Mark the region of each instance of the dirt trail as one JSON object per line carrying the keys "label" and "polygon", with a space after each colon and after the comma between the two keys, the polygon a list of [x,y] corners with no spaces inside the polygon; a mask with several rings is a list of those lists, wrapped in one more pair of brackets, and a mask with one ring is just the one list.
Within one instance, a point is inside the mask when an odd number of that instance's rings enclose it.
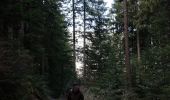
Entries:
{"label": "dirt trail", "polygon": [[80,88],[84,96],[84,100],[97,100],[99,99],[96,99],[95,95],[91,92],[90,93],[90,89],[83,86],[80,87],[82,88]]}

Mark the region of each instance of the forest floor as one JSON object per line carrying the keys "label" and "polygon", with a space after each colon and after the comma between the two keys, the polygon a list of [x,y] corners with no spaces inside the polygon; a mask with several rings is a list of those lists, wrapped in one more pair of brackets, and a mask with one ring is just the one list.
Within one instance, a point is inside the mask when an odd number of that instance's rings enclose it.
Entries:
{"label": "forest floor", "polygon": [[89,88],[83,86],[82,85],[81,90],[84,96],[84,100],[95,100],[95,95],[92,93],[91,93]]}

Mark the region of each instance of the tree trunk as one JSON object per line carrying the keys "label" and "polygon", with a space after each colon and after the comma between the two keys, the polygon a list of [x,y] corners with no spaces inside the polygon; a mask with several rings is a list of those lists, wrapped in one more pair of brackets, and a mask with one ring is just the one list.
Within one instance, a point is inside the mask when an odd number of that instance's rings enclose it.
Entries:
{"label": "tree trunk", "polygon": [[84,42],[83,40],[84,44],[84,48],[83,52],[84,56],[83,55],[84,59],[83,57],[84,65],[84,78],[86,78],[86,69],[87,71],[86,64],[86,57],[85,50],[86,46],[85,48],[86,42],[86,1],[84,0],[84,4],[83,2],[84,6]]}
{"label": "tree trunk", "polygon": [[20,0],[20,18],[21,16],[20,27],[18,37],[18,52],[19,56],[21,53],[22,47],[23,49],[23,45],[24,31],[24,27],[23,14],[23,0]]}
{"label": "tree trunk", "polygon": [[140,47],[140,42],[139,31],[137,31],[137,54],[138,64],[140,64],[141,60]]}
{"label": "tree trunk", "polygon": [[131,95],[132,91],[132,69],[130,65],[129,49],[129,41],[128,36],[129,38],[128,29],[128,11],[127,4],[127,0],[124,0],[124,31],[125,45],[125,61],[126,75],[126,81],[127,79],[126,88],[126,98],[125,96],[126,100],[130,100],[129,97]]}
{"label": "tree trunk", "polygon": [[75,2],[76,1],[72,0],[72,4],[73,16],[73,61],[75,69],[76,72],[76,57],[75,44]]}

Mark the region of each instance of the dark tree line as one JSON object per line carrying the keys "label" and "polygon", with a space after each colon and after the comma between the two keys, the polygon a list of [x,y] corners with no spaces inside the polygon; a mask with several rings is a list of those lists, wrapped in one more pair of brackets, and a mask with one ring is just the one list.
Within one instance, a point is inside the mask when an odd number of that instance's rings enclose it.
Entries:
{"label": "dark tree line", "polygon": [[72,50],[69,41],[69,36],[64,16],[62,15],[60,10],[62,1],[58,0],[1,0],[0,7],[0,46],[1,50],[0,63],[0,90],[1,100],[33,100],[34,98],[38,98],[41,100],[47,100],[48,96],[56,97],[60,96],[63,91],[65,90],[69,83],[75,76],[74,66],[72,60]]}

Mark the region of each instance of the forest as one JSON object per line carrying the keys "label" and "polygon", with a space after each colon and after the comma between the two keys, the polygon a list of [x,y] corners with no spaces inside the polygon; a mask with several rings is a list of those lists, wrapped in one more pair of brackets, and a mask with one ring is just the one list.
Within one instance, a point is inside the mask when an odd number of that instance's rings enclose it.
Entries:
{"label": "forest", "polygon": [[113,1],[111,8],[107,7],[105,0],[1,0],[0,3],[0,100],[64,100],[68,90],[71,88],[74,82],[78,82],[84,95],[85,100],[170,100],[170,0],[110,0]]}

